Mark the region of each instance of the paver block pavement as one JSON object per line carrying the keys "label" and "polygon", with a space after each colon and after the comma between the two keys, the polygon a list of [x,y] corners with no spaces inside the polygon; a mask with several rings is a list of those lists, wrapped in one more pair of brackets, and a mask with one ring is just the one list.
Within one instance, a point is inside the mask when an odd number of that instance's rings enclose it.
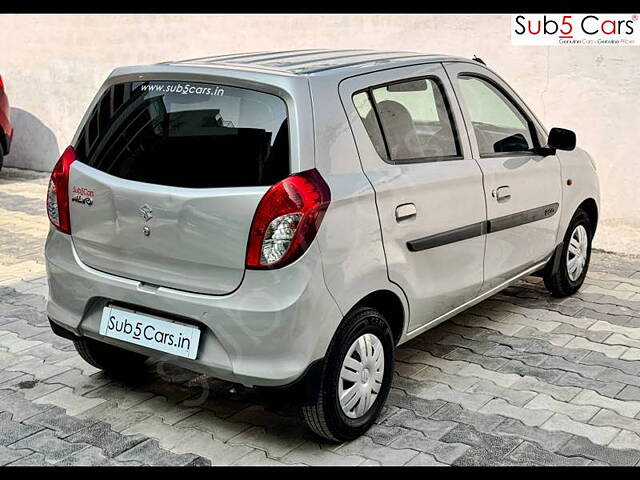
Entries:
{"label": "paver block pavement", "polygon": [[76,353],[72,342],[52,334],[44,308],[48,291],[43,252],[44,240],[49,228],[44,203],[49,174],[5,168],[0,172],[0,465],[365,465],[636,465],[640,460],[640,258],[594,251],[585,284],[576,296],[555,300],[545,290],[539,278],[530,277],[401,346],[396,355],[398,362],[388,401],[375,425],[361,439],[336,445],[313,436],[287,399],[231,385],[162,361],[150,361],[146,375],[127,385],[86,364]]}

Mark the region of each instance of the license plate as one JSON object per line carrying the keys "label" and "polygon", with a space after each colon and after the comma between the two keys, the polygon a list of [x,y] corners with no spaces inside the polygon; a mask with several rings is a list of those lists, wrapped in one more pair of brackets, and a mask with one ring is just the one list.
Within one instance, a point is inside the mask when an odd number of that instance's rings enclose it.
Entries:
{"label": "license plate", "polygon": [[187,324],[110,306],[105,306],[103,311],[99,334],[109,337],[189,359],[196,359],[200,334],[199,328]]}

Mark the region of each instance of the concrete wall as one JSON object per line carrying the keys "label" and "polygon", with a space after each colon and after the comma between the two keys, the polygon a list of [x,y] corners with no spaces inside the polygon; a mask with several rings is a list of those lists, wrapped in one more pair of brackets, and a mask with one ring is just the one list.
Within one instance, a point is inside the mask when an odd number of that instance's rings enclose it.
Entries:
{"label": "concrete wall", "polygon": [[312,48],[362,48],[406,50],[431,53],[447,53],[470,57],[475,54],[482,58],[514,87],[548,127],[562,126],[576,131],[579,145],[590,151],[597,161],[603,193],[602,217],[609,223],[622,223],[635,229],[640,226],[640,199],[637,190],[640,171],[637,142],[640,131],[640,47],[513,47],[510,38],[510,16],[505,15],[96,15],[0,15],[0,73],[5,78],[16,129],[14,149],[5,163],[25,168],[49,169],[70,140],[83,112],[106,75],[117,65],[140,64],[232,52]]}

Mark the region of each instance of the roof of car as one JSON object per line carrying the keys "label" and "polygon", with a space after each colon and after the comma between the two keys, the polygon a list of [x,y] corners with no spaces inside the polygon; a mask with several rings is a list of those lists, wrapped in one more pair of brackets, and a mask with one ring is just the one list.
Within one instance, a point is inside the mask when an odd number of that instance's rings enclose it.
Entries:
{"label": "roof of car", "polygon": [[289,74],[305,75],[323,72],[330,72],[346,76],[354,70],[362,71],[377,67],[401,66],[407,64],[441,61],[470,61],[468,59],[446,55],[399,51],[383,51],[360,49],[348,50],[312,49],[308,50],[276,51],[228,54],[177,61],[162,62],[172,65],[223,66],[234,68],[264,70]]}

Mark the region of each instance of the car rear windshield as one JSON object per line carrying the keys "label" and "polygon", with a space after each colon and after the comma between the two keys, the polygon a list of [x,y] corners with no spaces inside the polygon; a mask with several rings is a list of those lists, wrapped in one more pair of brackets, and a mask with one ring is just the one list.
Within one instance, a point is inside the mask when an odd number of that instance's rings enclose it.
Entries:
{"label": "car rear windshield", "polygon": [[190,188],[204,188],[272,185],[289,174],[289,137],[286,105],[282,99],[274,95],[237,87],[191,82],[159,81],[147,81],[115,84],[104,93],[91,113],[78,138],[76,150],[79,160],[106,173],[125,179],[162,185]]}

